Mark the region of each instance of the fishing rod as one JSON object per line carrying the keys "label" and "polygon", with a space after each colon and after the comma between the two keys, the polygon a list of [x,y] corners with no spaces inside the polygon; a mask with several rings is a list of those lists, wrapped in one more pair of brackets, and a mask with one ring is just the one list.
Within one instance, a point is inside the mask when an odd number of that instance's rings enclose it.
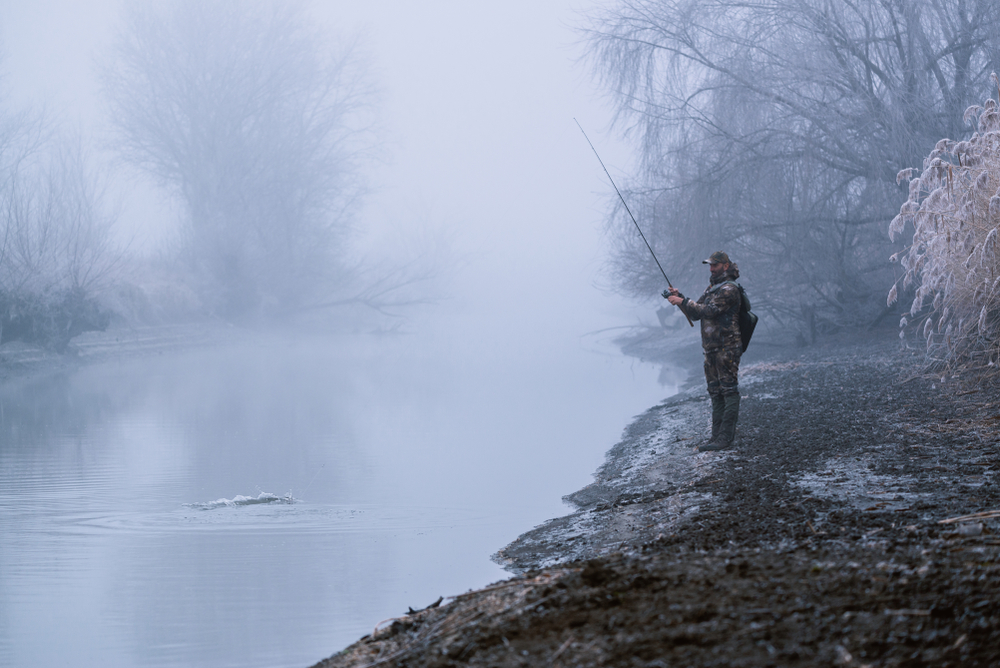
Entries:
{"label": "fishing rod", "polygon": [[[599,155],[596,149],[579,122],[574,117],[574,121],[578,126],[596,156],[628,213],[641,237],[665,279],[669,287],[674,288],[658,260],[654,252],[629,208],[625,200]],[[693,327],[693,323],[690,318],[682,309],[682,312],[690,325]]]}

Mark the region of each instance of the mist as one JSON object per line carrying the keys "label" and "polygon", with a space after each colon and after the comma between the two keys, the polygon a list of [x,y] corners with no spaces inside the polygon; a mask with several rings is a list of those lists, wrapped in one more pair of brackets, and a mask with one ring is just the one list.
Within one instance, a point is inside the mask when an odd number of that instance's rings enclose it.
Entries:
{"label": "mist", "polygon": [[[573,118],[583,125],[616,178],[634,167],[627,147],[611,130],[612,112],[580,61],[583,47],[576,29],[588,3],[295,3],[320,56],[350,54],[349,74],[362,91],[345,134],[324,135],[337,150],[350,145],[350,173],[340,174],[302,142],[310,167],[283,192],[277,178],[302,165],[267,171],[295,136],[285,123],[273,142],[247,141],[229,169],[200,170],[209,160],[156,162],[128,129],[125,103],[141,94],[114,54],[131,16],[173,5],[70,1],[1,4],[3,103],[7,115],[26,111],[52,132],[29,151],[39,184],[52,172],[48,147],[70,141],[79,147],[79,181],[101,185],[86,191],[91,248],[113,253],[109,271],[86,285],[39,268],[38,291],[17,293],[25,283],[0,281],[0,291],[38,305],[38,321],[73,307],[78,331],[32,335],[31,344],[76,361],[11,379],[0,390],[0,527],[6,537],[0,552],[0,664],[41,665],[99,656],[101,665],[307,665],[342,648],[386,617],[506,576],[489,556],[523,531],[566,510],[560,498],[586,484],[631,417],[675,391],[685,376],[622,355],[613,339],[637,323],[655,321],[650,302],[617,296],[605,274],[609,185]],[[37,191],[10,190],[32,226],[47,221],[38,202],[65,199],[48,185]],[[269,265],[291,223],[335,221],[331,237],[289,235],[289,259]],[[0,346],[6,360],[27,359],[33,352],[26,334]],[[320,191],[299,208],[301,220],[270,204]],[[59,243],[46,267],[76,266]],[[196,189],[239,174],[243,185]],[[279,5],[222,2],[211,7],[283,8]],[[296,188],[327,167],[331,178]],[[204,37],[206,51],[227,46]],[[124,86],[107,84],[117,71]]]}
{"label": "mist", "polygon": [[[572,26],[580,21],[578,3],[526,4],[498,8],[472,7],[464,3],[434,3],[419,8],[376,2],[359,7],[309,6],[308,13],[319,21],[333,48],[347,40],[357,40],[357,56],[375,92],[371,119],[377,128],[376,151],[362,170],[367,191],[353,217],[352,258],[390,263],[411,261],[415,250],[421,257],[421,269],[439,279],[428,283],[426,296],[452,312],[472,310],[491,324],[482,331],[504,331],[503,340],[557,330],[580,333],[606,325],[608,316],[632,320],[638,312],[602,288],[603,215],[609,189],[572,119],[579,118],[614,171],[631,166],[626,149],[609,130],[610,113],[585,70],[576,64],[582,50]],[[79,129],[88,145],[116,168],[117,193],[124,206],[116,231],[135,248],[150,251],[177,235],[178,203],[136,170],[122,167],[110,149],[112,143],[95,64],[106,56],[125,4],[41,2],[28,6],[12,3],[4,12],[3,40],[8,97],[16,107],[42,106],[60,122]]]}

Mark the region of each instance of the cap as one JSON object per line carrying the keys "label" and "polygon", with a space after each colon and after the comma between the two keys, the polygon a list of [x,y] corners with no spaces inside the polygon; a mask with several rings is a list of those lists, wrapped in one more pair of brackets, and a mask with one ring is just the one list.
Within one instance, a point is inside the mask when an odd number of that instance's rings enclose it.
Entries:
{"label": "cap", "polygon": [[703,264],[713,264],[717,263],[722,264],[730,263],[729,256],[725,252],[721,251],[717,251],[712,254],[709,259],[703,260]]}

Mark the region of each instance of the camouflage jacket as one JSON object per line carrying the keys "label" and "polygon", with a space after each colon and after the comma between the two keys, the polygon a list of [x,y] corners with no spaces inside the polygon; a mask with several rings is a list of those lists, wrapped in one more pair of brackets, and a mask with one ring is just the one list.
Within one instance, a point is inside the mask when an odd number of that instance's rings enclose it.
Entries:
{"label": "camouflage jacket", "polygon": [[742,343],[739,325],[739,313],[742,299],[738,286],[733,282],[739,275],[738,270],[733,266],[728,271],[717,279],[713,277],[709,286],[697,301],[685,298],[684,302],[680,305],[683,311],[693,320],[700,320],[703,349],[707,352],[727,348],[735,348],[741,351]]}

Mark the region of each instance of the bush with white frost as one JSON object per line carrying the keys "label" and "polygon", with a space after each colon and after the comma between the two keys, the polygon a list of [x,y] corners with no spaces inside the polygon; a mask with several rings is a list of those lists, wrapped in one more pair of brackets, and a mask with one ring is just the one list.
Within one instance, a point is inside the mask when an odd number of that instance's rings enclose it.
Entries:
{"label": "bush with white frost", "polygon": [[[990,98],[982,105],[969,106],[964,118],[978,129],[967,141],[941,140],[923,162],[923,172],[914,178],[913,169],[900,171],[897,180],[909,179],[909,197],[889,226],[890,239],[896,240],[908,229],[914,230],[911,244],[891,258],[901,264],[905,274],[892,286],[886,302],[891,306],[903,292],[913,291],[914,296],[908,313],[900,321],[902,339],[907,330],[916,330],[925,341],[929,356],[949,365],[983,369],[993,367],[1000,361],[1000,259],[997,238],[1000,225],[1000,105]],[[1000,94],[1000,80],[994,73],[991,80]]]}

